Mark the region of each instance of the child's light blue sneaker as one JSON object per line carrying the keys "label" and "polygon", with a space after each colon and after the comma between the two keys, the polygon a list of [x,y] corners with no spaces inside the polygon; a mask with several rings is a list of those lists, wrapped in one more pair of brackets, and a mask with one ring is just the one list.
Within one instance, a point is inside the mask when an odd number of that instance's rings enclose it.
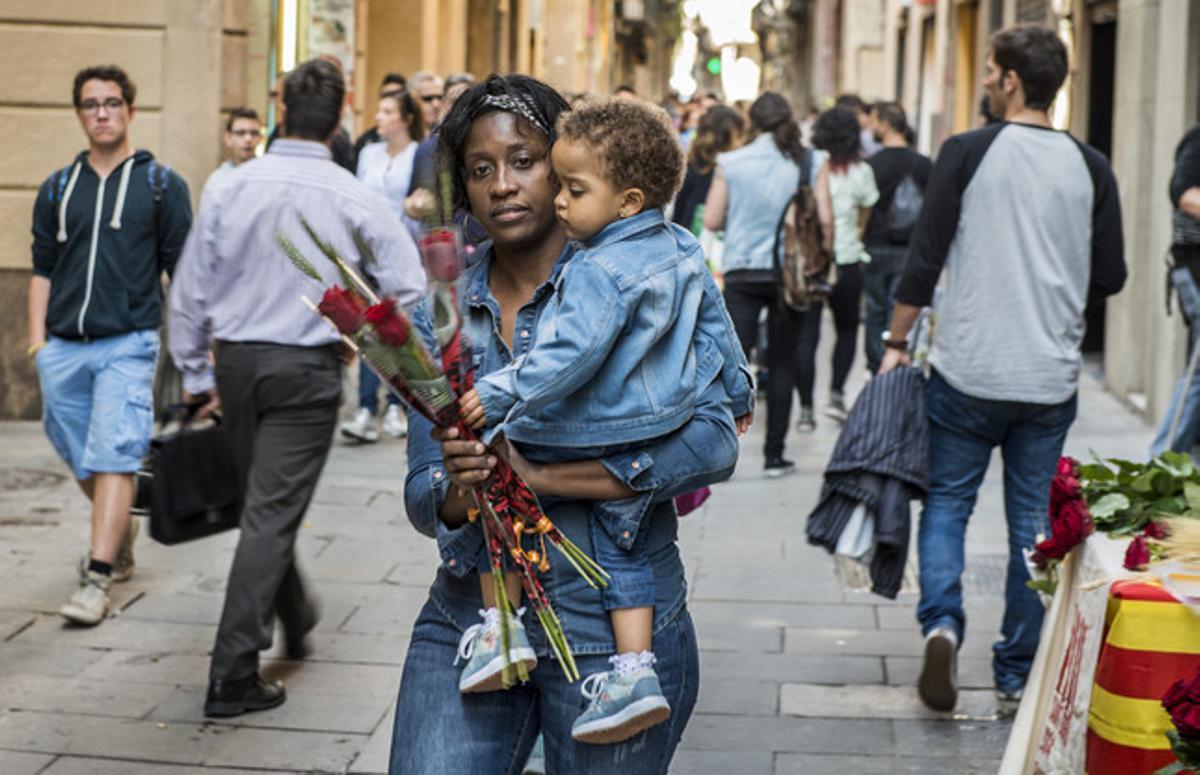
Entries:
{"label": "child's light blue sneaker", "polygon": [[615,743],[631,738],[646,729],[664,721],[670,716],[670,707],[661,689],[658,677],[653,667],[655,656],[649,652],[616,655],[609,660],[615,666],[612,671],[593,674],[583,681],[582,693],[591,703],[572,725],[572,737],[579,742],[595,744]]}
{"label": "child's light blue sneaker", "polygon": [[508,659],[502,654],[499,611],[496,607],[479,611],[484,621],[468,628],[464,633],[460,642],[458,658],[468,660],[460,677],[459,688],[461,693],[478,693],[504,690],[503,673],[506,661],[516,665],[523,665],[526,672],[532,671],[537,665],[537,659],[520,619],[525,609],[518,610],[516,616],[509,616],[511,639]]}

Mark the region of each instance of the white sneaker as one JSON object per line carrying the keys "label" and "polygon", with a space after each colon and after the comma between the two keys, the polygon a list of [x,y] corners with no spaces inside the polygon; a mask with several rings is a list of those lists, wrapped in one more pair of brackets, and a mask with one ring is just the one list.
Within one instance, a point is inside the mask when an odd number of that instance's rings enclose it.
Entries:
{"label": "white sneaker", "polygon": [[399,439],[405,437],[407,433],[407,422],[405,413],[399,405],[389,405],[385,413],[382,424],[382,428],[385,433],[393,438]]}
{"label": "white sneaker", "polygon": [[360,409],[352,419],[341,424],[340,429],[341,435],[348,439],[362,443],[374,443],[378,441],[378,433],[375,427],[374,417],[368,409]]}
{"label": "white sneaker", "polygon": [[111,583],[111,577],[90,570],[81,582],[80,586],[67,603],[60,608],[60,615],[74,623],[91,626],[97,624],[103,620],[109,608],[108,590]]}

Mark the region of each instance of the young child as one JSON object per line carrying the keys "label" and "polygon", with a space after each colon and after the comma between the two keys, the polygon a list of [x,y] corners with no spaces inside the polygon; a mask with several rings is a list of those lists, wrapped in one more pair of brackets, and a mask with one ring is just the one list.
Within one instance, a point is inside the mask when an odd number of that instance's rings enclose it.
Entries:
{"label": "young child", "polygon": [[[662,210],[679,186],[684,158],[665,112],[646,103],[616,100],[579,106],[561,117],[551,160],[561,188],[554,205],[569,238],[580,244],[557,283],[556,310],[542,317],[535,345],[523,359],[477,380],[475,389],[462,397],[463,418],[471,428],[489,427],[483,438],[489,442],[501,432],[530,460],[545,462],[597,458],[638,447],[681,427],[691,418],[699,393],[720,378],[741,431],[748,427],[753,406],[753,383],[722,299],[706,267],[702,250],[689,232],[664,221]],[[613,670],[585,681],[584,690],[591,703],[573,725],[572,736],[581,742],[606,743],[621,741],[667,718],[671,711],[659,685],[652,646],[654,583],[652,568],[641,547],[640,509],[619,502],[596,503],[589,523],[594,559],[612,576],[602,598],[610,615],[616,643]],[[463,654],[474,653],[459,682],[462,691],[494,691],[504,661],[495,632],[499,623],[491,580],[481,578],[486,622],[464,638]],[[519,623],[509,658],[536,664]],[[516,574],[505,574],[510,600],[521,599]]]}

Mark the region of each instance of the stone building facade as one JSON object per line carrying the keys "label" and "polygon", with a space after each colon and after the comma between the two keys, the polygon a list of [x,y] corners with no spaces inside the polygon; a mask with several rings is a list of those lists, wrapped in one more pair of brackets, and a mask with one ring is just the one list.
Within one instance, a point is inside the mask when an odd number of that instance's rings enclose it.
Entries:
{"label": "stone building facade", "polygon": [[205,178],[222,160],[221,130],[227,110],[245,104],[272,120],[270,92],[275,77],[293,63],[320,51],[313,33],[320,13],[323,33],[340,33],[347,44],[341,60],[351,74],[351,123],[357,131],[370,123],[377,86],[386,72],[512,72],[530,73],[570,92],[608,93],[617,83],[631,83],[646,97],[657,99],[665,94],[679,10],[678,0],[202,0],[104,0],[4,0],[0,5],[0,49],[14,66],[0,85],[0,128],[9,151],[0,155],[0,321],[0,418],[34,418],[41,410],[36,378],[27,350],[26,294],[30,275],[30,219],[37,187],[54,170],[67,164],[86,143],[71,104],[71,80],[79,68],[111,62],[124,67],[138,85],[137,113],[130,130],[134,146],[149,149],[188,180],[195,203]]}

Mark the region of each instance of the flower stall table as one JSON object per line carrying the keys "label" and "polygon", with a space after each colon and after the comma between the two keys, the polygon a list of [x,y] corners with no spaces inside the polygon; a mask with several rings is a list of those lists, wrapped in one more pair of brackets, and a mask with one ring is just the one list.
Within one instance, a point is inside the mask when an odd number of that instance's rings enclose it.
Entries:
{"label": "flower stall table", "polygon": [[1108,582],[1129,574],[1121,565],[1129,540],[1116,540],[1095,533],[1069,554],[1059,569],[1059,584],[1045,619],[1038,650],[1002,761],[1000,773],[1084,773],[1093,775],[1148,775],[1173,759],[1165,733],[1170,727],[1170,718],[1159,703],[1164,692],[1176,680],[1192,676],[1200,666],[1200,618],[1156,585],[1126,581]]}

